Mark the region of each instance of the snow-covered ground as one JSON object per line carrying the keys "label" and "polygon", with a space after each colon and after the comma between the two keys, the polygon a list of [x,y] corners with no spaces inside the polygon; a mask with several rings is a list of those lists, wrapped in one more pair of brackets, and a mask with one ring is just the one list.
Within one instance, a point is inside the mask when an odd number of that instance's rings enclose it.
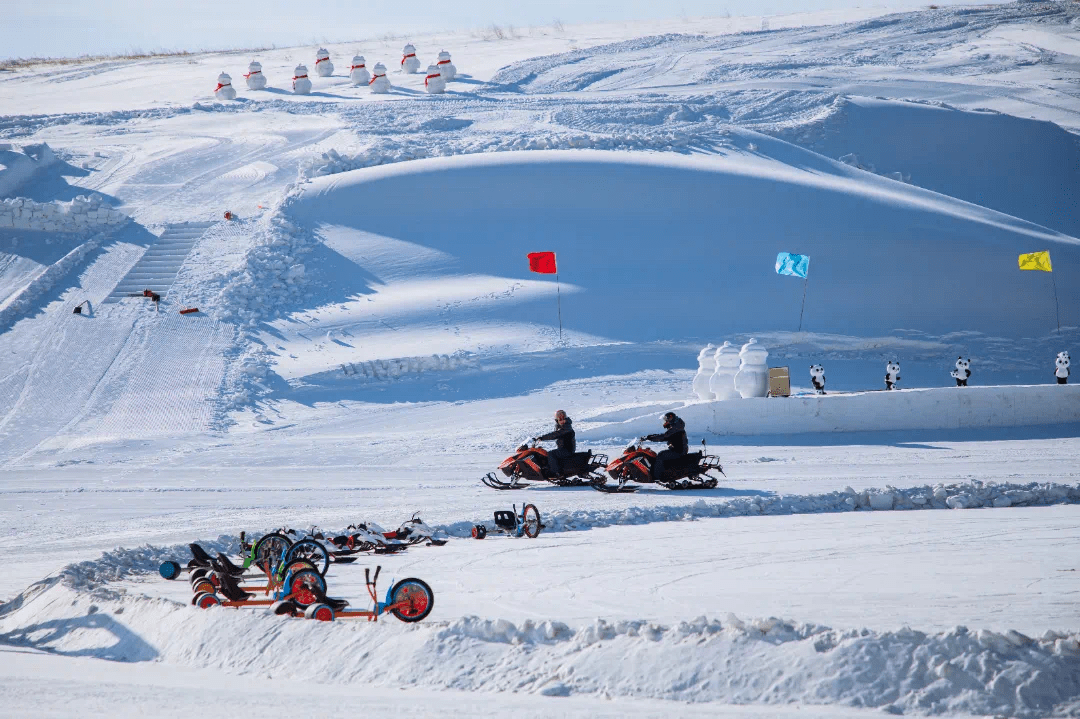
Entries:
{"label": "snow-covered ground", "polygon": [[[553,27],[501,39],[463,34],[410,38],[423,61],[448,48],[460,74],[442,97],[423,93],[423,75],[395,73],[401,41],[385,39],[327,46],[339,70],[302,97],[288,83],[297,62],[313,67],[315,47],[259,52],[269,90],[246,91],[241,53],[35,66],[0,75],[0,373],[0,702],[16,716],[188,715],[191,690],[218,706],[241,686],[247,710],[463,715],[498,707],[527,716],[858,716],[873,712],[1031,716],[1080,715],[1080,580],[1075,558],[1080,481],[1080,418],[1075,388],[1054,385],[1054,355],[1079,349],[1080,5],[1026,2],[888,14],[880,9],[779,17]],[[292,622],[251,610],[193,610],[187,583],[162,581],[154,570],[163,558],[185,559],[187,541],[234,552],[238,534],[314,524],[334,530],[364,519],[393,527],[415,512],[452,533],[450,544],[377,559],[391,575],[424,577],[437,593],[433,615],[420,625]],[[581,446],[616,456],[626,439],[659,429],[659,414],[675,408],[725,466],[717,489],[613,495],[550,486],[497,494],[478,481],[524,439],[547,430],[558,407],[575,418]],[[690,391],[699,347],[753,337],[792,373],[796,398],[701,402]],[[524,500],[539,506],[548,529],[537,539],[467,539],[469,526]],[[394,92],[380,97],[346,79],[352,53],[389,65]],[[778,250],[811,255],[803,331],[796,331],[804,283],[772,272]],[[359,601],[371,560],[330,569],[331,594]],[[525,252],[557,251],[560,281],[527,272]],[[1049,249],[1055,273],[1019,272],[1016,254]],[[957,354],[972,358],[972,388],[955,388],[949,374]],[[887,359],[903,363],[902,392],[878,392]],[[830,395],[811,394],[806,366],[825,364]],[[212,99],[219,71],[232,74],[237,101]]]}

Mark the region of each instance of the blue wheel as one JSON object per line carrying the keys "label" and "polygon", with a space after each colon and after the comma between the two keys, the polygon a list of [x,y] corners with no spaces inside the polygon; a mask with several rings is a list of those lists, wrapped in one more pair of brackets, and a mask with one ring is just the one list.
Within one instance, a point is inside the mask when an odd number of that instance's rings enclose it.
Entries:
{"label": "blue wheel", "polygon": [[165,580],[174,580],[181,574],[181,566],[176,561],[165,561],[159,567],[159,573]]}

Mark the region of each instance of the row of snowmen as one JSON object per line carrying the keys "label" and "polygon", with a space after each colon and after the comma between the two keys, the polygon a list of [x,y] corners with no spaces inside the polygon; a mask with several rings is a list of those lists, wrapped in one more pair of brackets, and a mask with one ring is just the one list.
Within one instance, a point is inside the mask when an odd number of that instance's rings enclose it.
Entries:
{"label": "row of snowmen", "polygon": [[[693,382],[693,391],[700,400],[724,400],[736,398],[763,397],[768,394],[768,382],[767,351],[752,339],[740,349],[727,342],[718,348],[711,344],[702,349],[698,356],[699,367]],[[972,374],[970,367],[971,360],[960,356],[955,363],[955,367],[950,373],[958,387],[965,387]],[[1055,362],[1055,377],[1058,384],[1067,384],[1070,373],[1071,360],[1068,350],[1058,353]],[[885,382],[886,390],[893,390],[900,381],[900,363],[892,359],[886,364]],[[825,394],[825,372],[821,364],[810,365],[811,382],[817,394]]]}
{"label": "row of snowmen", "polygon": [[[367,85],[372,92],[378,94],[388,94],[392,88],[385,65],[377,61],[370,73],[366,67],[366,59],[361,55],[355,55],[349,70],[349,78],[355,86]],[[428,66],[425,81],[425,88],[429,94],[445,93],[447,81],[453,80],[457,73],[449,52],[441,50],[436,63]],[[267,86],[267,81],[260,62],[252,60],[244,76],[249,90],[264,90]],[[294,93],[304,95],[311,93],[312,86],[307,67],[301,63],[295,68],[292,83]],[[218,100],[235,100],[236,91],[232,84],[231,76],[223,71],[219,76],[214,93]],[[315,70],[318,77],[328,77],[333,74],[334,66],[326,49],[321,47],[316,54]],[[416,73],[421,65],[416,56],[416,49],[411,43],[403,47],[401,70],[407,73]]]}
{"label": "row of snowmen", "polygon": [[768,351],[753,338],[740,348],[726,341],[719,348],[710,343],[698,355],[699,369],[693,381],[693,390],[700,399],[728,400],[738,398],[765,397],[768,393]]}

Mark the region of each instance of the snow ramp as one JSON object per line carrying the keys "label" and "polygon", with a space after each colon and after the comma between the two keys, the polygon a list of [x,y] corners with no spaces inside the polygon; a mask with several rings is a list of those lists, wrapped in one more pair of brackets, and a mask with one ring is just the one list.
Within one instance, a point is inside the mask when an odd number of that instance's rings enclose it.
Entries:
{"label": "snow ramp", "polygon": [[166,298],[181,267],[197,242],[215,222],[192,222],[168,225],[155,244],[150,247],[141,258],[105,299],[105,303],[115,303],[126,297],[133,295],[141,295],[144,290],[148,289]]}

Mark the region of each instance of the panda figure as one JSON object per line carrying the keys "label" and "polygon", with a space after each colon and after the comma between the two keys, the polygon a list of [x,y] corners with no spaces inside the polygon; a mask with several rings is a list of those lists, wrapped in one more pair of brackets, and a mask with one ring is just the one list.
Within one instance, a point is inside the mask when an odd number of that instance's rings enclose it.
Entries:
{"label": "panda figure", "polygon": [[951,376],[955,379],[958,387],[966,387],[968,378],[972,375],[969,367],[970,363],[970,359],[966,360],[959,356],[955,364],[955,369],[951,372]]}
{"label": "panda figure", "polygon": [[1070,357],[1068,351],[1063,351],[1058,354],[1055,361],[1056,368],[1055,373],[1058,384],[1067,384],[1069,375]]}
{"label": "panda figure", "polygon": [[810,365],[810,372],[811,380],[817,394],[822,395],[826,394],[825,391],[825,381],[826,381],[823,367],[819,364]]}
{"label": "panda figure", "polygon": [[885,377],[886,390],[893,390],[896,383],[900,381],[900,366],[898,362],[894,361],[889,361],[887,365]]}

